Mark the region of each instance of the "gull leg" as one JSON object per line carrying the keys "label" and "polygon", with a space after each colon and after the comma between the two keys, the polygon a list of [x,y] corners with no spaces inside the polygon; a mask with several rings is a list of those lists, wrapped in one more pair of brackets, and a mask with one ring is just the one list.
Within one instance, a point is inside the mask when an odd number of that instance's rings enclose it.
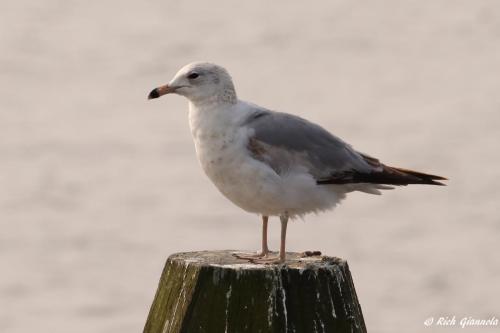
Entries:
{"label": "gull leg", "polygon": [[285,247],[286,239],[286,235],[288,219],[289,219],[288,214],[285,214],[280,216],[281,224],[281,235],[280,250],[279,259],[280,257],[280,262],[284,262],[286,259],[286,245]]}
{"label": "gull leg", "polygon": [[248,254],[236,254],[238,253],[232,254],[236,257],[240,259],[246,259],[251,260],[259,258],[263,258],[267,257],[270,251],[269,250],[267,240],[268,220],[268,216],[267,216],[262,215],[262,249],[260,253]]}
{"label": "gull leg", "polygon": [[281,226],[281,237],[279,257],[259,258],[253,259],[250,261],[254,263],[271,264],[284,263],[286,259],[286,237],[287,225],[289,217],[287,213],[284,214],[280,216]]}
{"label": "gull leg", "polygon": [[261,251],[262,256],[267,256],[269,252],[267,235],[268,225],[268,216],[262,216],[262,223],[263,221],[262,227],[262,253]]}

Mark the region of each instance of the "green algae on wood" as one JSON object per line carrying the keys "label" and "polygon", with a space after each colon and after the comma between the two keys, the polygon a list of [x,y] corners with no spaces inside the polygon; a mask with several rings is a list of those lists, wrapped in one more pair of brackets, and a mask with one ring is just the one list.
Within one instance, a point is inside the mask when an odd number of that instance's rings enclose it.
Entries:
{"label": "green algae on wood", "polygon": [[178,253],[168,257],[143,333],[203,333],[285,332],[308,333],[319,332],[367,332],[347,262],[338,258],[316,256],[303,258],[297,253],[287,253],[287,262],[282,265],[270,265],[252,264],[233,256],[234,251],[205,251],[199,252]]}

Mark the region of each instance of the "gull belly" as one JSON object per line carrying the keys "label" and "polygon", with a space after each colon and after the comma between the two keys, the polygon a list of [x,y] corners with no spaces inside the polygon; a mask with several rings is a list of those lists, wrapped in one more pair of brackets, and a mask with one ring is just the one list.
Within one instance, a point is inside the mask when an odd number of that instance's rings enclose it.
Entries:
{"label": "gull belly", "polygon": [[269,216],[287,214],[291,217],[301,216],[311,212],[318,212],[333,208],[339,201],[345,197],[346,189],[342,186],[335,185],[325,186],[318,186],[313,176],[303,167],[292,168],[285,173],[279,174],[268,165],[254,158],[248,148],[248,142],[253,133],[251,129],[241,125],[241,119],[248,116],[244,107],[238,104],[231,108],[223,109],[202,110],[194,106],[190,106],[189,120],[198,159],[205,173],[223,195],[239,207],[249,212]]}

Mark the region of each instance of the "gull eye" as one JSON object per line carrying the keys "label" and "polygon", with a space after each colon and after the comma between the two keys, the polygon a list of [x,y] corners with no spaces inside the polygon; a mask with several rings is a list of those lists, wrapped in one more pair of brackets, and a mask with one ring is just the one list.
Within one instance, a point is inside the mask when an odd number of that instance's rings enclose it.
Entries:
{"label": "gull eye", "polygon": [[195,79],[200,76],[199,75],[199,74],[194,72],[188,75],[188,79]]}

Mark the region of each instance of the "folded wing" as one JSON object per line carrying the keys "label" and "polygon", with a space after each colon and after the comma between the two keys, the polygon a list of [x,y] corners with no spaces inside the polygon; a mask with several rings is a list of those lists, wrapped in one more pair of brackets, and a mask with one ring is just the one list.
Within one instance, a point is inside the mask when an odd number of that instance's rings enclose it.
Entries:
{"label": "folded wing", "polygon": [[248,149],[255,158],[267,164],[279,174],[283,174],[298,168],[306,170],[314,177],[319,185],[334,184],[347,184],[364,183],[394,185],[420,184],[445,185],[437,181],[446,179],[442,177],[384,165],[379,160],[356,151],[348,144],[319,126],[299,117],[288,114],[259,109],[245,121],[245,125],[253,129],[253,134],[249,140]]}

